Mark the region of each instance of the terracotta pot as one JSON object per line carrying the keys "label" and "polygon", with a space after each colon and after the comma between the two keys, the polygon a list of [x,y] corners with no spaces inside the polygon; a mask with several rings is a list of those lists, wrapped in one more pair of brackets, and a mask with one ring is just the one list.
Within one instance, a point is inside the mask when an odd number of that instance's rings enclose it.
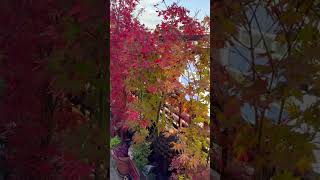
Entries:
{"label": "terracotta pot", "polygon": [[118,173],[122,176],[126,176],[129,175],[129,162],[130,158],[128,157],[119,157],[115,155],[114,150],[111,150],[111,152],[112,156],[116,163]]}

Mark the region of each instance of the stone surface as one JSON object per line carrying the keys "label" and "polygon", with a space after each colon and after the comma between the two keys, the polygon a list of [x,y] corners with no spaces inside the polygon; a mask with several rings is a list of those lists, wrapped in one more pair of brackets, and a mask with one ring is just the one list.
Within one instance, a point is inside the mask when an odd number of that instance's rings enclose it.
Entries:
{"label": "stone surface", "polygon": [[117,175],[115,162],[111,157],[110,164],[110,180],[121,180],[121,178]]}
{"label": "stone surface", "polygon": [[214,169],[210,169],[211,171],[210,176],[211,174],[211,178],[209,179],[214,180],[220,180],[220,174],[215,171]]}

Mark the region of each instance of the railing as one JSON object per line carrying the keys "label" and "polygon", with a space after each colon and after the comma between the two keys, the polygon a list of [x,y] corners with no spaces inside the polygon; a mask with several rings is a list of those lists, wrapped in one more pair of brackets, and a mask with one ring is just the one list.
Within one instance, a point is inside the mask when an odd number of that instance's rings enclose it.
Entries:
{"label": "railing", "polygon": [[144,177],[143,179],[141,175],[140,177],[140,173],[134,162],[130,159],[129,162],[129,173],[132,179],[135,180],[140,180],[144,179]]}

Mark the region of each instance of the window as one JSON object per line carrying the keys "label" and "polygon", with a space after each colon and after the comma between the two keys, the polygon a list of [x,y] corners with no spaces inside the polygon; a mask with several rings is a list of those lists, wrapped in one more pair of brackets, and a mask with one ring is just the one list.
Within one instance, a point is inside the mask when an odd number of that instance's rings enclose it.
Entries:
{"label": "window", "polygon": [[[256,48],[262,48],[263,44],[261,41],[259,43],[260,35],[258,33],[254,32],[252,33],[253,47]],[[245,32],[241,32],[240,39],[240,41],[248,47],[250,47],[250,37],[249,33]]]}
{"label": "window", "polygon": [[[277,42],[275,40],[275,34],[265,33],[263,34],[266,45],[270,51],[273,51],[272,57],[280,58],[284,56],[286,52],[286,47],[285,45],[281,45]],[[262,53],[265,52],[266,49],[261,35],[259,31],[257,31],[253,30],[252,33],[253,47],[254,47],[256,52],[258,53]],[[239,41],[248,47],[250,47],[250,37],[248,32],[243,30],[240,33]]]}
{"label": "window", "polygon": [[273,49],[275,52],[274,51],[274,56],[278,58],[282,58],[286,53],[287,49],[286,50],[286,45],[281,45],[277,42],[275,41],[273,44]]}

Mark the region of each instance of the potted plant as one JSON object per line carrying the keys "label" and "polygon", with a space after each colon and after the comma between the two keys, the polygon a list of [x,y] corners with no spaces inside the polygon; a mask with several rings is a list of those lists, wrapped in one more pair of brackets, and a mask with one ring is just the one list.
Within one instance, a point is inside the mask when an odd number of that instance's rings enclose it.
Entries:
{"label": "potted plant", "polygon": [[111,138],[110,144],[111,150],[111,154],[116,163],[116,166],[119,176],[124,177],[129,175],[129,161],[130,159],[128,155],[128,149],[129,147],[127,143],[123,142],[121,144],[121,140],[118,136],[114,136],[116,137]]}

